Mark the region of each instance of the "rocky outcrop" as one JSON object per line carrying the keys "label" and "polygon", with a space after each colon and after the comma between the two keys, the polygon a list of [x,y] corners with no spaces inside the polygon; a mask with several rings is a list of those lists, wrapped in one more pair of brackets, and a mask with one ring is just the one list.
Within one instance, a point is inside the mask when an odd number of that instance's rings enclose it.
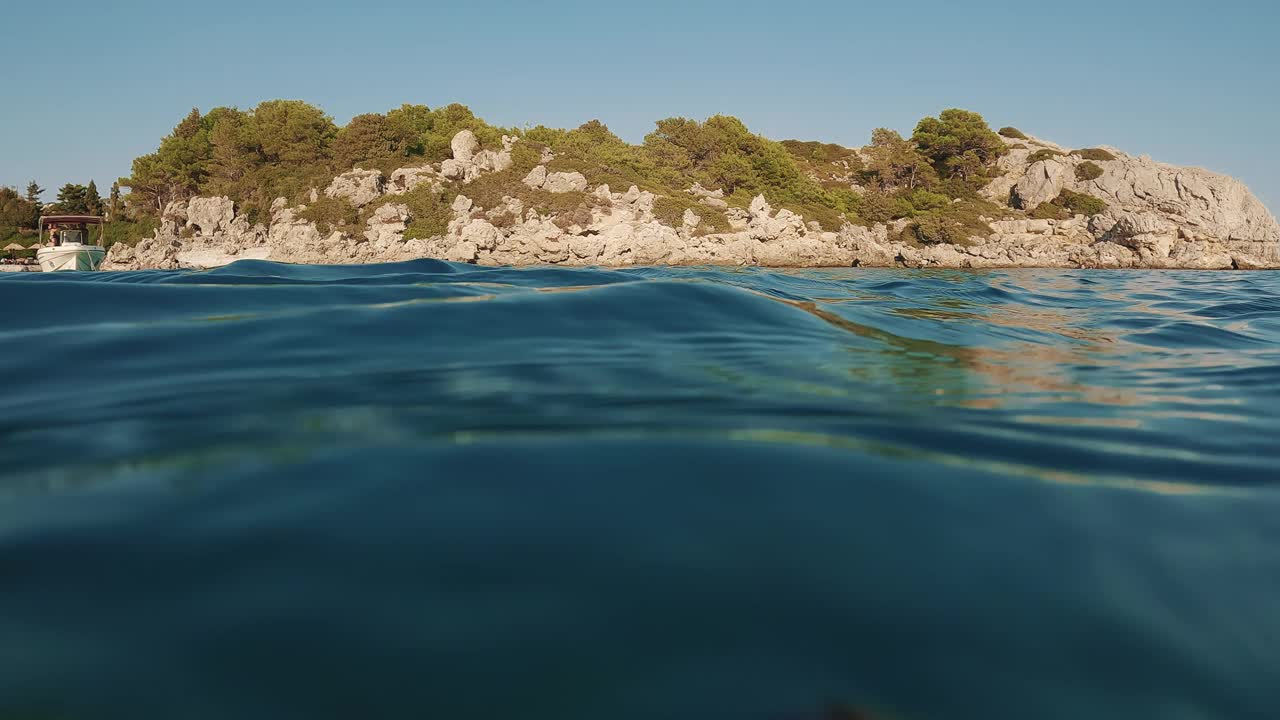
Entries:
{"label": "rocky outcrop", "polygon": [[1041,205],[1057,198],[1066,184],[1067,166],[1063,163],[1056,160],[1043,160],[1032,164],[1012,190],[1011,201],[1014,207],[1030,211]]}
{"label": "rocky outcrop", "polygon": [[233,202],[229,197],[199,197],[193,198],[187,203],[186,220],[187,227],[203,234],[211,235],[219,231],[229,230],[235,215]]}
{"label": "rocky outcrop", "polygon": [[582,192],[588,190],[589,184],[586,177],[578,172],[549,172],[545,165],[536,166],[524,179],[523,183],[532,189],[539,189],[554,193]]}
{"label": "rocky outcrop", "polygon": [[439,173],[445,179],[469,183],[486,173],[503,171],[511,167],[512,163],[511,151],[517,139],[505,136],[502,139],[503,150],[481,150],[479,141],[471,130],[463,130],[456,134],[450,143],[453,157],[442,162]]}
{"label": "rocky outcrop", "polygon": [[[583,201],[572,213],[544,215],[524,204],[516,190],[493,207],[480,207],[462,191],[453,200],[447,229],[435,238],[404,238],[413,218],[411,202],[394,199],[428,183],[434,190],[459,189],[486,173],[509,169],[514,139],[504,137],[502,150],[482,149],[474,134],[465,130],[453,138],[451,158],[437,164],[397,169],[389,178],[375,170],[354,170],[337,176],[323,194],[363,209],[361,230],[323,230],[282,197],[272,203],[270,223],[251,225],[228,197],[196,198],[167,205],[155,236],[133,247],[113,245],[105,269],[212,267],[247,257],[299,263],[363,263],[427,257],[482,264],[651,265],[760,265],[784,267],[1033,267],[1257,269],[1280,266],[1280,226],[1240,182],[1207,171],[1169,166],[1111,151],[1113,161],[1091,152],[1102,172],[1077,175],[1076,168],[1086,160],[1066,149],[1032,138],[1000,159],[1000,175],[983,190],[984,196],[1013,207],[1006,219],[990,218],[985,237],[980,231],[965,244],[921,244],[907,239],[908,220],[870,227],[847,225],[838,231],[827,230],[787,209],[776,209],[761,195],[744,208],[730,205],[723,192],[695,185],[687,191],[701,206],[684,210],[673,228],[655,217],[656,195],[633,186],[620,193],[603,184],[593,188],[582,173],[549,171],[550,153],[522,179],[524,187],[541,192],[581,194]],[[1065,189],[1103,199],[1109,209],[1093,217],[1036,220],[1021,213],[1057,199]],[[1058,154],[1030,163],[1030,155],[1045,148]]]}
{"label": "rocky outcrop", "polygon": [[437,169],[431,166],[424,167],[400,168],[393,172],[386,187],[386,194],[397,195],[405,194],[413,191],[422,185],[429,184],[437,191],[442,190],[442,180]]}
{"label": "rocky outcrop", "polygon": [[356,207],[361,208],[380,198],[385,193],[386,179],[381,171],[375,170],[355,169],[335,177],[323,193],[326,197],[346,200]]}
{"label": "rocky outcrop", "polygon": [[[1198,168],[1180,167],[1156,162],[1146,157],[1134,157],[1114,148],[1104,147],[1088,161],[1079,153],[1033,137],[1025,141],[1006,139],[1007,144],[1025,146],[1011,149],[999,162],[1000,176],[982,191],[988,198],[1027,210],[1054,199],[1064,188],[1105,200],[1113,214],[1136,213],[1156,214],[1173,223],[1181,237],[1210,242],[1249,242],[1273,245],[1280,243],[1280,226],[1262,203],[1239,180]],[[1103,171],[1100,176],[1091,180],[1078,179],[1076,169],[1085,162],[1091,162]],[[1050,150],[1061,154],[1051,159],[1030,163],[1029,157],[1039,150]],[[1266,252],[1266,248],[1253,248],[1259,252]]]}

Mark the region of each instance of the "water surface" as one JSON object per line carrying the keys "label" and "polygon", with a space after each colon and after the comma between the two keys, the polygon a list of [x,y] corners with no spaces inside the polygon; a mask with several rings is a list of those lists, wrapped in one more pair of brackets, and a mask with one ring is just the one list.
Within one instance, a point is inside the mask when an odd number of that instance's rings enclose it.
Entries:
{"label": "water surface", "polygon": [[1144,272],[483,268],[428,261],[360,267],[305,267],[246,261],[214,271],[0,275],[0,575],[0,718],[743,718],[816,720],[838,703],[886,718],[1276,718],[1280,691],[1280,273]]}

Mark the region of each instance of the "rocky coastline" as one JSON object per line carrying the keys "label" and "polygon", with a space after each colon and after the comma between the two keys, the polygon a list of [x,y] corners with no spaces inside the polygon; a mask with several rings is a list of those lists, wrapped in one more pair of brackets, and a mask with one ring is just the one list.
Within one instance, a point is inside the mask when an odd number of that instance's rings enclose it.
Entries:
{"label": "rocky coastline", "polygon": [[[1240,181],[1201,169],[1172,166],[1105,147],[1104,158],[1089,159],[1047,141],[1029,137],[1003,139],[1009,148],[998,161],[998,175],[980,191],[983,197],[1010,209],[1001,216],[981,217],[985,227],[960,242],[923,243],[906,236],[906,220],[867,226],[847,223],[834,232],[757,196],[747,208],[729,206],[722,191],[695,185],[686,191],[692,203],[676,226],[655,215],[656,195],[635,187],[592,186],[582,173],[550,171],[551,154],[523,178],[524,187],[551,194],[578,193],[586,200],[572,212],[542,213],[511,194],[485,208],[467,196],[467,184],[512,167],[513,138],[503,138],[502,149],[481,150],[475,134],[466,129],[453,136],[451,159],[392,171],[357,169],[335,176],[327,186],[311,190],[306,201],[339,200],[357,208],[375,208],[359,230],[326,228],[305,217],[307,202],[292,205],[282,196],[271,205],[270,217],[252,224],[231,197],[195,197],[167,204],[154,235],[134,245],[112,245],[103,270],[212,268],[243,259],[315,264],[354,264],[432,258],[484,265],[551,264],[614,267],[641,265],[710,265],[786,267],[1280,269],[1280,224]],[[445,232],[432,237],[406,237],[413,210],[396,199],[425,185],[460,187]],[[1107,209],[1097,214],[1044,219],[1029,215],[1066,191],[1100,199]],[[706,228],[700,206],[725,215],[729,229]]]}

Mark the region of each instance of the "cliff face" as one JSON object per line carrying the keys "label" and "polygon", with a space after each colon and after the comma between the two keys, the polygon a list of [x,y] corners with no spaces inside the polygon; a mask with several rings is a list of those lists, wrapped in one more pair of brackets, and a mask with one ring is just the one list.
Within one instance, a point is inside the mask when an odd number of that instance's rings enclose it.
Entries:
{"label": "cliff face", "polygon": [[[582,195],[584,199],[572,212],[538,212],[512,193],[484,208],[467,196],[467,184],[511,167],[513,139],[504,139],[502,150],[480,150],[472,132],[463,130],[452,140],[453,157],[438,164],[401,168],[388,175],[376,170],[354,170],[336,177],[326,188],[313,190],[309,202],[338,199],[356,208],[375,208],[358,231],[322,230],[304,217],[306,206],[289,207],[284,197],[272,204],[270,221],[252,226],[229,197],[201,198],[170,204],[154,237],[133,246],[113,245],[104,267],[108,269],[211,267],[246,258],[316,264],[386,262],[426,257],[481,264],[668,265],[756,265],[782,267],[891,266],[922,267],[1065,267],[1241,269],[1280,268],[1280,225],[1240,181],[1204,170],[1170,166],[1108,148],[1078,154],[1034,138],[1005,141],[1012,147],[999,161],[999,176],[981,191],[986,198],[1011,208],[1004,217],[983,217],[986,226],[962,243],[921,244],[904,238],[905,221],[870,227],[850,225],[831,232],[759,197],[747,208],[727,207],[721,193],[696,186],[690,189],[679,225],[659,220],[654,208],[660,198],[636,188],[592,187],[580,172],[551,172],[549,155],[523,179],[522,186],[537,193]],[[445,232],[430,238],[405,238],[413,211],[397,199],[426,185],[436,190],[460,186]],[[1028,215],[1072,193],[1103,200],[1107,208],[1091,216],[1063,211],[1036,218]],[[725,214],[729,228],[707,228],[697,206]]]}

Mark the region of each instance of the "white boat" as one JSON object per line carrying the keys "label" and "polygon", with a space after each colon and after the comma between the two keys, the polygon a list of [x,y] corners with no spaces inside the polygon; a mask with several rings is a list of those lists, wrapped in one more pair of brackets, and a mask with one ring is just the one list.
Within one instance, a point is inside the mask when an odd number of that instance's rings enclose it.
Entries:
{"label": "white boat", "polygon": [[70,271],[97,271],[106,255],[104,246],[88,244],[90,226],[96,225],[103,229],[105,223],[101,217],[85,215],[54,215],[40,218],[39,227],[41,245],[44,231],[47,226],[54,245],[37,250],[37,259],[43,272]]}

